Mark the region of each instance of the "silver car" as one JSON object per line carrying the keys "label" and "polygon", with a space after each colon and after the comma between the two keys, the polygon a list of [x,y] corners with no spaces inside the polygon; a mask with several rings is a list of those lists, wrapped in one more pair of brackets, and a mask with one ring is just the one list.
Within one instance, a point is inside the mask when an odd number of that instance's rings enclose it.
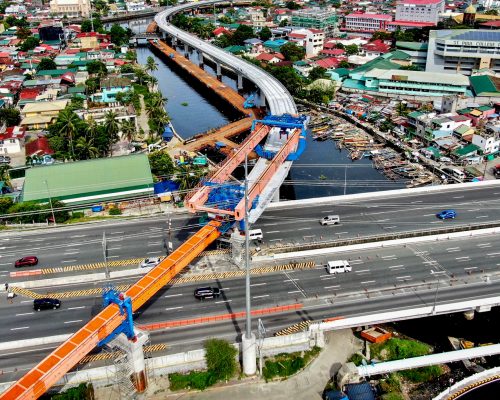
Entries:
{"label": "silver car", "polygon": [[332,225],[339,224],[340,222],[340,217],[337,215],[330,215],[323,218],[319,221],[322,226],[328,225]]}
{"label": "silver car", "polygon": [[147,258],[140,263],[139,266],[139,267],[144,268],[157,266],[161,261],[161,258],[159,257],[149,257],[151,258]]}

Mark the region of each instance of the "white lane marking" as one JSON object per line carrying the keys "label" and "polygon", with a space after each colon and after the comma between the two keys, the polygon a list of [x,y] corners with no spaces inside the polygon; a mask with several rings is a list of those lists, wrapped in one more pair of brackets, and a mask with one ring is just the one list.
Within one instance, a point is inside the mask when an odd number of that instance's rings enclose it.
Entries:
{"label": "white lane marking", "polygon": [[150,242],[146,245],[151,246],[156,246],[161,245],[161,242]]}
{"label": "white lane marking", "polygon": [[22,316],[34,314],[34,312],[27,312],[29,313],[24,313],[16,314],[16,316]]}
{"label": "white lane marking", "polygon": [[117,255],[114,255],[112,256],[107,256],[108,259],[113,258],[117,258],[121,256]]}
{"label": "white lane marking", "polygon": [[62,263],[68,263],[74,262],[78,261],[75,259],[71,259],[73,260],[63,260]]}
{"label": "white lane marking", "polygon": [[495,252],[497,253],[488,253],[485,255],[490,256],[500,255],[500,252]]}
{"label": "white lane marking", "polygon": [[377,222],[377,223],[389,221],[391,219],[384,219],[375,221],[373,222]]}
{"label": "white lane marking", "polygon": [[460,247],[450,247],[452,248],[448,248],[445,250],[460,250]]}
{"label": "white lane marking", "polygon": [[233,301],[231,300],[224,300],[222,301],[216,301],[215,304],[224,303],[228,303]]}
{"label": "white lane marking", "polygon": [[111,234],[122,234],[125,232],[121,231],[117,231],[115,232],[111,232]]}
{"label": "white lane marking", "polygon": [[276,233],[280,233],[280,231],[269,231],[265,233],[269,234]]}
{"label": "white lane marking", "polygon": [[24,300],[19,303],[31,303],[34,301],[32,300]]}
{"label": "white lane marking", "polygon": [[360,260],[351,260],[353,261],[349,261],[349,263],[355,265],[364,264],[364,261]]}
{"label": "white lane marking", "polygon": [[333,213],[336,211],[334,210],[329,210],[325,211],[321,211],[321,213]]}
{"label": "white lane marking", "polygon": [[371,270],[369,269],[365,269],[364,270],[354,271],[357,273],[361,273],[368,272]]}
{"label": "white lane marking", "polygon": [[166,298],[174,297],[183,296],[183,294],[181,293],[177,294],[175,294],[167,295],[163,296]]}
{"label": "white lane marking", "polygon": [[364,284],[371,284],[377,282],[374,280],[370,280],[372,281],[363,281],[361,282],[362,286]]}
{"label": "white lane marking", "polygon": [[455,196],[452,198],[456,199],[459,199],[464,198],[464,195],[460,196]]}
{"label": "white lane marking", "polygon": [[148,252],[145,254],[155,254],[162,253],[162,252],[160,249],[159,251],[154,251]]}
{"label": "white lane marking", "polygon": [[390,259],[388,258],[393,259],[397,259],[396,255],[390,255],[386,256],[381,256],[382,259]]}
{"label": "white lane marking", "polygon": [[470,257],[468,256],[465,256],[461,257],[456,257],[457,262],[459,260],[470,259]]}
{"label": "white lane marking", "polygon": [[265,295],[254,296],[251,298],[255,299],[269,297],[269,295],[267,294]]}
{"label": "white lane marking", "polygon": [[72,251],[74,252],[65,252],[64,255],[73,255],[81,253],[78,251]]}
{"label": "white lane marking", "polygon": [[74,236],[70,236],[70,238],[80,238],[88,236],[86,235],[72,235]]}
{"label": "white lane marking", "polygon": [[[9,265],[11,265],[11,263],[0,263],[0,266]],[[6,272],[4,271],[3,271],[1,272]]]}
{"label": "white lane marking", "polygon": [[71,310],[82,309],[86,308],[86,306],[76,306],[78,307],[73,307],[67,308],[67,310]]}
{"label": "white lane marking", "polygon": [[[281,241],[283,240],[280,238],[277,239],[269,239],[268,242]],[[267,233],[269,233],[268,231]]]}
{"label": "white lane marking", "polygon": [[108,248],[108,251],[117,250],[121,250],[121,248],[123,247],[120,246],[116,247]]}
{"label": "white lane marking", "polygon": [[295,230],[299,231],[306,230],[310,230],[313,228],[309,227],[306,227],[297,229]]}
{"label": "white lane marking", "polygon": [[470,210],[466,210],[472,212],[476,211],[480,211],[480,209],[468,209]]}
{"label": "white lane marking", "polygon": [[278,225],[277,221],[276,223],[270,223],[259,225],[260,226],[273,226]]}
{"label": "white lane marking", "polygon": [[488,215],[485,215],[481,216],[476,216],[477,219],[482,218],[488,218]]}
{"label": "white lane marking", "polygon": [[256,286],[260,286],[267,285],[267,283],[255,283],[257,284],[252,284],[250,285],[251,287]]}
{"label": "white lane marking", "polygon": [[29,327],[27,326],[25,327],[12,328],[9,330],[13,331],[18,330],[29,329]]}
{"label": "white lane marking", "polygon": [[465,267],[464,270],[471,270],[476,269],[479,267]]}
{"label": "white lane marking", "polygon": [[333,276],[331,276],[327,277],[321,278],[321,280],[327,280],[334,279],[337,277]]}
{"label": "white lane marking", "polygon": [[295,278],[291,279],[283,280],[283,282],[291,282],[301,280],[298,278]]}
{"label": "white lane marking", "polygon": [[337,232],[339,233],[334,233],[338,235],[344,234],[348,234],[350,232]]}
{"label": "white lane marking", "polygon": [[396,279],[401,280],[407,280],[409,277],[411,280],[411,276],[403,276],[399,277],[396,277]]}
{"label": "white lane marking", "polygon": [[392,229],[398,227],[396,226],[385,226],[387,227],[383,227],[383,229]]}
{"label": "white lane marking", "polygon": [[430,216],[435,216],[435,214],[433,213],[431,214],[426,214],[422,215],[425,217]]}
{"label": "white lane marking", "polygon": [[165,311],[176,310],[181,309],[184,307],[182,306],[179,306],[175,307],[165,308]]}
{"label": "white lane marking", "polygon": [[301,292],[300,290],[295,290],[297,291],[289,291],[288,294],[298,293],[302,293]]}
{"label": "white lane marking", "polygon": [[[22,351],[16,350],[15,352],[11,353],[2,353],[2,356],[8,356],[15,355],[20,353],[24,353],[37,352],[45,350],[53,349],[58,346],[53,345],[55,346],[50,347],[40,348],[30,350],[26,350]],[[8,372],[4,370],[3,373]],[[29,369],[28,367],[26,370]]]}
{"label": "white lane marking", "polygon": [[422,203],[424,201],[422,200],[415,200],[417,201],[412,201],[410,204]]}
{"label": "white lane marking", "polygon": [[1,274],[0,277],[3,277],[9,275],[7,274]]}
{"label": "white lane marking", "polygon": [[77,323],[82,322],[82,320],[71,320],[73,321],[68,321],[64,322],[64,324]]}
{"label": "white lane marking", "polygon": [[325,289],[329,289],[338,288],[341,286],[339,285],[335,285],[331,286],[327,286],[323,288]]}
{"label": "white lane marking", "polygon": [[462,251],[459,249],[455,249],[457,250],[450,250],[446,251],[449,253],[460,252]]}

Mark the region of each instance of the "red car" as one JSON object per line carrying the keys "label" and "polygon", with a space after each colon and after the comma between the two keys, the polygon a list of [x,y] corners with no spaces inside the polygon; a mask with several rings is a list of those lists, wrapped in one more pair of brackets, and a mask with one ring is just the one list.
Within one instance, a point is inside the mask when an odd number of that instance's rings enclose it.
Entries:
{"label": "red car", "polygon": [[15,267],[17,268],[27,266],[33,266],[38,264],[38,258],[35,256],[26,256],[28,257],[24,257],[15,261]]}

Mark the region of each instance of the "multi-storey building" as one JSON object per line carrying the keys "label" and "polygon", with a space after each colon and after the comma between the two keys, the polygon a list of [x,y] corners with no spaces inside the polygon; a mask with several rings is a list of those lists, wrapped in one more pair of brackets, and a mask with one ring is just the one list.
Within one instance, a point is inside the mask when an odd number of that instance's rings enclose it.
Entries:
{"label": "multi-storey building", "polygon": [[356,13],[345,15],[345,29],[349,31],[362,32],[369,32],[382,31],[387,30],[388,25],[392,20],[392,16],[384,14]]}
{"label": "multi-storey building", "polygon": [[66,16],[70,18],[73,17],[89,17],[90,13],[90,0],[50,0],[50,13],[55,16]]}
{"label": "multi-storey building", "polygon": [[402,0],[397,3],[396,10],[396,20],[399,21],[426,22],[436,25],[439,19],[439,14],[445,11],[445,0]]}
{"label": "multi-storey building", "polygon": [[308,9],[297,10],[292,12],[292,26],[319,29],[323,31],[327,37],[331,37],[336,29],[338,19],[334,8],[310,8]]}
{"label": "multi-storey building", "polygon": [[490,69],[497,73],[500,73],[500,31],[496,30],[480,30],[458,29],[456,30],[439,30],[430,32],[426,64],[426,71],[431,72],[459,73],[467,75],[471,75],[472,71],[476,69]]}

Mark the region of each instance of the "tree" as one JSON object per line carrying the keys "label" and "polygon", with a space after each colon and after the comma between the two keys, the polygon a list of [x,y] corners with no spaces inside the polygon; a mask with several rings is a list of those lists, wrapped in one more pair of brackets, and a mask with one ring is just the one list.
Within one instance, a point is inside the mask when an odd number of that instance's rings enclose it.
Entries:
{"label": "tree", "polygon": [[498,16],[498,11],[496,9],[493,9],[489,10],[484,13],[485,15],[489,15]]}
{"label": "tree", "polygon": [[123,28],[119,25],[117,24],[113,24],[110,30],[110,32],[111,42],[118,46],[122,45],[123,44],[127,44],[130,38],[130,36],[127,31],[127,30]]}
{"label": "tree", "polygon": [[119,139],[118,134],[120,130],[120,126],[116,119],[117,115],[114,111],[109,111],[105,113],[105,117],[104,126],[108,136],[108,141],[109,145],[108,148],[112,156],[112,145]]}
{"label": "tree", "polygon": [[345,49],[345,48],[344,44],[343,44],[339,42],[337,43],[336,43],[335,47],[338,49]]}
{"label": "tree", "polygon": [[136,126],[133,120],[129,119],[130,120],[124,120],[121,124],[121,128],[122,138],[126,139],[129,142],[133,141],[135,138],[137,132],[136,127]]}
{"label": "tree", "polygon": [[144,69],[140,66],[137,66],[134,71],[136,78],[138,81],[141,86],[146,78],[147,80],[147,74]]}
{"label": "tree", "polygon": [[132,64],[130,63],[129,63],[122,65],[120,68],[120,72],[123,73],[132,73],[134,72],[134,68]]}
{"label": "tree", "polygon": [[87,96],[88,95],[95,93],[98,90],[99,86],[99,78],[88,78],[85,83]]}
{"label": "tree", "polygon": [[10,178],[9,171],[10,167],[7,165],[0,165],[0,181],[4,182],[7,186],[10,185]]}
{"label": "tree", "polygon": [[275,77],[289,90],[292,95],[298,94],[301,89],[303,85],[303,81],[294,69],[290,67],[271,67],[270,72]]}
{"label": "tree", "polygon": [[305,55],[305,50],[301,47],[294,43],[290,42],[289,42],[280,47],[280,51],[287,61],[291,61],[293,62],[298,61],[303,59]]}
{"label": "tree", "polygon": [[213,44],[221,48],[225,48],[231,45],[231,40],[229,35],[223,34],[214,40]]}
{"label": "tree", "polygon": [[340,68],[350,68],[350,65],[348,61],[344,60],[340,61],[340,62],[338,66]]}
{"label": "tree", "polygon": [[148,56],[146,61],[146,65],[145,70],[149,72],[152,72],[158,70],[158,65],[155,61],[153,57],[149,56]]}
{"label": "tree", "polygon": [[78,154],[77,158],[81,160],[96,158],[99,156],[99,149],[95,146],[93,138],[89,137],[82,136],[77,139],[76,144],[76,149]]}
{"label": "tree", "polygon": [[228,341],[220,339],[210,339],[205,342],[205,346],[206,353],[205,357],[208,371],[217,381],[230,379],[236,372],[237,368],[236,360],[235,358],[238,352]]}
{"label": "tree", "polygon": [[260,40],[265,41],[271,39],[272,35],[272,33],[268,26],[266,26],[262,28],[259,34]]}
{"label": "tree", "polygon": [[392,38],[392,33],[383,31],[377,31],[375,32],[374,32],[370,40],[370,41],[381,40],[391,40]]}
{"label": "tree", "polygon": [[12,198],[10,197],[0,197],[0,214],[6,214],[9,208],[14,204]]}
{"label": "tree", "polygon": [[247,25],[239,25],[238,27],[231,37],[230,40],[232,45],[243,45],[245,40],[250,39],[255,37],[255,34],[252,27]]}
{"label": "tree", "polygon": [[56,65],[55,61],[50,58],[42,58],[38,65],[37,66],[36,70],[38,71],[45,70],[52,70],[57,69],[57,65]]}
{"label": "tree", "polygon": [[69,145],[69,157],[75,160],[74,140],[79,130],[82,126],[82,121],[72,110],[68,109],[63,109],[59,114],[56,122],[53,129],[54,129],[56,133],[63,137],[68,141]]}
{"label": "tree", "polygon": [[174,172],[174,165],[170,156],[167,152],[155,151],[148,155],[150,167],[151,169],[151,173],[156,176],[171,176]]}
{"label": "tree", "polygon": [[284,6],[290,10],[297,10],[302,8],[302,6],[298,4],[293,1],[287,1]]}
{"label": "tree", "polygon": [[108,71],[107,70],[106,65],[102,62],[97,60],[93,60],[86,64],[86,68],[88,73],[92,75],[97,75],[101,77],[102,77],[106,76]]}
{"label": "tree", "polygon": [[19,27],[17,30],[16,35],[18,39],[25,39],[30,36],[32,35],[32,33],[30,29],[26,27]]}
{"label": "tree", "polygon": [[92,30],[92,21],[88,19],[86,19],[82,21],[81,26],[81,32],[91,32]]}
{"label": "tree", "polygon": [[4,122],[8,128],[10,126],[14,126],[18,125],[21,120],[20,116],[20,112],[18,109],[12,108],[4,108],[0,109],[0,121],[3,125]]}
{"label": "tree", "polygon": [[283,27],[288,26],[288,21],[289,23],[288,19],[284,18],[286,19],[281,20],[280,25],[279,23],[279,27]]}
{"label": "tree", "polygon": [[178,168],[178,172],[174,180],[179,184],[179,191],[187,191],[191,189],[197,185],[201,178],[205,175],[205,171],[202,169],[188,165],[180,165]]}
{"label": "tree", "polygon": [[326,78],[326,69],[322,67],[314,67],[310,72],[308,77],[311,82],[312,82],[318,79]]}
{"label": "tree", "polygon": [[40,42],[40,40],[32,36],[31,36],[27,38],[26,38],[20,46],[20,50],[26,52],[33,49],[38,46],[39,46]]}
{"label": "tree", "polygon": [[408,115],[409,111],[406,103],[404,103],[400,101],[396,106],[396,111],[399,116],[404,116]]}
{"label": "tree", "polygon": [[353,45],[349,45],[345,46],[345,50],[348,55],[355,55],[359,53],[359,49],[357,45],[355,44],[351,44]]}

